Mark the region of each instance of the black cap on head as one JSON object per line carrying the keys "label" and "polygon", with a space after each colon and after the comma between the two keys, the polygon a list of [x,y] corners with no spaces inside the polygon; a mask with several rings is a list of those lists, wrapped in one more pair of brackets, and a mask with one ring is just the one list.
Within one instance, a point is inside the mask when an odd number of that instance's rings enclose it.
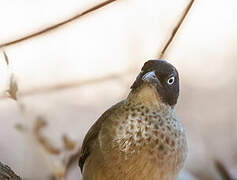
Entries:
{"label": "black cap on head", "polygon": [[179,94],[179,76],[177,71],[175,67],[166,61],[162,60],[148,60],[143,66],[140,73],[131,87],[132,91],[133,90],[137,89],[139,86],[145,82],[148,82],[155,86],[158,93],[162,101],[163,102],[172,106],[174,106],[177,102],[177,101]]}

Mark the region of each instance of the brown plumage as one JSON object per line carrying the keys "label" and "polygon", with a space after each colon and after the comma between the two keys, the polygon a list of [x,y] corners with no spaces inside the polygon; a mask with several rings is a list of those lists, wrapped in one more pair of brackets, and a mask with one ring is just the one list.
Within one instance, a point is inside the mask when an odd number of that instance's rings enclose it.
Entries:
{"label": "brown plumage", "polygon": [[182,124],[177,118],[175,114],[174,107],[177,101],[179,90],[179,79],[177,70],[170,64],[165,61],[159,60],[150,60],[144,64],[141,72],[132,86],[131,91],[126,99],[113,106],[104,113],[89,130],[83,142],[79,163],[83,176],[83,180],[159,180],[174,180],[183,166],[187,153],[187,146],[185,133]]}

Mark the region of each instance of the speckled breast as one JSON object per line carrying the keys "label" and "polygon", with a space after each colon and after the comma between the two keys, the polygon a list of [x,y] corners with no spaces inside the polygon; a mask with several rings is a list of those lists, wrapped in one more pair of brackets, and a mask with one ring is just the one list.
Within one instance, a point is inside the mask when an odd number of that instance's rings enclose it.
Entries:
{"label": "speckled breast", "polygon": [[[148,168],[148,172],[152,173],[154,168],[155,167],[146,166],[145,163],[150,163],[156,166],[157,171],[153,171],[159,174],[172,171],[175,177],[179,171],[183,166],[187,153],[187,146],[185,134],[182,124],[176,117],[173,108],[163,106],[149,108],[142,104],[136,104],[128,103],[119,111],[120,117],[122,113],[124,118],[114,118],[112,123],[114,128],[113,127],[114,136],[112,140],[113,149],[119,153],[113,156],[120,156],[114,159],[119,161],[121,163],[126,161],[127,166],[134,166],[133,169],[137,166],[142,166]],[[133,165],[129,164],[130,159],[134,163]],[[143,164],[139,162],[143,160]],[[144,172],[144,168],[140,170]],[[168,177],[163,179],[169,179]],[[126,168],[130,168],[125,166]]]}

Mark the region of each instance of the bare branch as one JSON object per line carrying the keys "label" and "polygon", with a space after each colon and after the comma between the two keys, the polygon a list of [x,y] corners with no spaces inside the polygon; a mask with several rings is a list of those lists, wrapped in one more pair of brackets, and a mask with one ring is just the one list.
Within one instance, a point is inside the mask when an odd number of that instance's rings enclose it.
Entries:
{"label": "bare branch", "polygon": [[[102,77],[89,79],[84,81],[68,82],[70,83],[58,84],[53,86],[43,87],[37,89],[33,89],[24,91],[22,91],[18,94],[22,97],[25,96],[30,96],[30,95],[46,93],[54,92],[60,90],[66,89],[79,87],[85,85],[93,84],[102,82],[117,78],[121,78],[122,76],[127,75],[133,73],[130,71],[126,71],[121,73],[116,74],[112,74]],[[6,96],[0,96],[0,100],[6,98]]]}
{"label": "bare branch", "polygon": [[10,80],[9,89],[6,91],[11,99],[16,100],[17,100],[17,96],[18,88],[17,82],[15,77],[14,74],[11,74]]}
{"label": "bare branch", "polygon": [[233,179],[227,169],[224,165],[224,164],[217,160],[213,162],[215,163],[214,164],[216,168],[220,174],[222,176],[223,180],[233,180]]}
{"label": "bare branch", "polygon": [[164,47],[161,51],[159,57],[159,59],[162,59],[163,58],[166,51],[170,44],[174,38],[177,32],[184,20],[189,11],[192,6],[194,2],[194,0],[191,0],[189,4],[187,6],[184,11],[184,13],[181,17],[181,18],[178,22],[174,29],[173,30],[173,31],[170,37],[166,43]]}
{"label": "bare branch", "polygon": [[54,25],[43,29],[37,32],[32,33],[28,35],[12,41],[1,44],[0,43],[0,48],[8,46],[19,43],[23,41],[27,40],[40,35],[46,33],[55,29],[61,26],[69,23],[87,14],[105,6],[117,0],[108,0],[106,1],[101,3],[84,11],[84,12],[78,14],[64,21],[58,23]]}
{"label": "bare branch", "polygon": [[34,126],[34,134],[36,138],[40,144],[48,153],[53,154],[57,154],[57,155],[61,152],[59,151],[61,150],[57,149],[50,144],[46,137],[43,136],[40,131],[42,131],[40,130],[46,126],[46,122],[40,115],[36,120],[36,122]]}
{"label": "bare branch", "polygon": [[14,173],[11,169],[11,168],[6,165],[5,165],[0,162],[0,179],[3,180],[21,180],[21,178]]}
{"label": "bare branch", "polygon": [[66,176],[69,170],[75,162],[78,162],[81,149],[80,147],[76,149],[78,150],[76,151],[70,155],[70,158],[69,156],[66,168],[66,175],[64,176]]}
{"label": "bare branch", "polygon": [[4,49],[2,49],[2,50],[6,64],[9,65],[9,60],[7,55]]}
{"label": "bare branch", "polygon": [[64,146],[65,150],[69,151],[73,150],[76,146],[76,142],[70,139],[69,138],[65,133],[62,137],[62,139]]}

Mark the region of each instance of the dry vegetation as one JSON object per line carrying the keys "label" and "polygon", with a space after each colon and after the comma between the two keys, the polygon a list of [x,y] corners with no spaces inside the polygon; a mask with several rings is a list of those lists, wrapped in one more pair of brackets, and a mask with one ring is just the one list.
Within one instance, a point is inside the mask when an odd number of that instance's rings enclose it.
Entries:
{"label": "dry vegetation", "polygon": [[[47,119],[42,115],[38,115],[33,119],[29,120],[34,122],[32,127],[26,122],[28,121],[27,116],[24,105],[21,101],[21,97],[41,93],[53,92],[57,90],[64,89],[81,86],[87,84],[92,84],[96,82],[101,82],[116,78],[119,78],[123,75],[119,74],[113,74],[100,78],[90,79],[85,81],[79,82],[73,82],[66,84],[60,84],[56,86],[46,87],[39,89],[34,89],[29,91],[25,91],[19,92],[18,89],[17,79],[11,69],[9,68],[9,72],[11,75],[9,82],[9,89],[5,90],[8,96],[1,96],[0,99],[8,97],[12,99],[16,102],[18,108],[25,120],[15,125],[16,130],[22,133],[23,135],[32,137],[40,148],[41,148],[43,153],[42,155],[48,157],[48,161],[49,167],[48,167],[51,171],[51,179],[61,180],[66,179],[69,170],[72,164],[76,162],[78,155],[80,151],[80,144],[74,140],[69,138],[67,134],[61,134],[61,142],[62,146],[59,147],[50,142],[48,137],[43,134],[43,129],[47,127]],[[0,45],[7,65],[9,67],[11,62],[6,53],[7,47],[30,39],[48,32],[67,24],[91,12],[110,4],[117,0],[108,0],[91,8],[68,19],[62,22],[56,24],[34,33],[30,33],[26,36]],[[158,57],[163,58],[167,52],[168,48],[175,36],[186,16],[190,10],[195,0],[191,0],[188,4],[183,13],[180,19],[174,27],[172,32],[169,38],[159,53]],[[222,163],[216,160],[216,167],[223,177],[223,179],[231,179],[230,175]],[[0,180],[3,172],[10,176],[15,176],[11,169],[7,168],[1,164],[0,167]],[[55,157],[53,162],[51,156]],[[127,71],[122,74],[127,74]]]}

